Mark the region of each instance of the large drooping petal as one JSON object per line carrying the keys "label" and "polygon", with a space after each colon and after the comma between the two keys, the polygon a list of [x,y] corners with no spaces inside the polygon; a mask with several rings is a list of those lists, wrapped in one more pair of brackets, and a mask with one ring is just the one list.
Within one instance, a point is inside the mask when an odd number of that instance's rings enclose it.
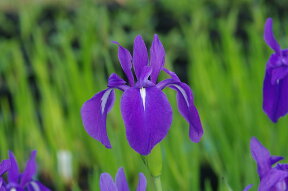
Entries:
{"label": "large drooping petal", "polygon": [[[167,79],[157,84],[157,87],[161,89],[166,88],[164,87],[169,87],[177,91],[177,102],[179,111],[189,124],[189,135],[190,139],[194,142],[199,142],[203,134],[203,130],[200,118],[197,109],[194,104],[194,100],[191,89],[190,88],[187,84],[180,82],[178,77],[172,72],[170,75],[171,75],[172,79]],[[167,72],[171,72],[169,71],[167,70]]]}
{"label": "large drooping petal", "polygon": [[164,65],[165,63],[165,51],[163,46],[157,35],[155,33],[154,37],[150,50],[150,64],[152,68],[151,81],[154,83],[156,83],[159,73]]}
{"label": "large drooping petal", "polygon": [[11,152],[9,152],[9,159],[11,163],[11,166],[8,171],[8,182],[11,183],[18,183],[19,178],[20,174],[17,162],[15,157],[13,153]]}
{"label": "large drooping petal", "polygon": [[113,89],[109,88],[105,90],[98,93],[90,99],[84,103],[81,109],[81,114],[84,127],[88,134],[95,139],[101,142],[105,147],[110,148],[111,148],[111,145],[107,134],[106,127],[106,120],[107,114],[111,109],[113,105],[115,98],[115,94]]}
{"label": "large drooping petal", "polygon": [[270,170],[269,170],[263,178],[262,180],[261,178],[260,184],[258,190],[261,191],[281,190],[286,190],[285,179],[286,178],[288,177],[288,172],[286,171],[282,171],[274,168]]}
{"label": "large drooping petal", "polygon": [[287,100],[288,94],[288,78],[287,76],[280,80],[275,84],[271,84],[271,73],[268,71],[266,71],[263,88],[263,109],[269,117],[275,124],[279,118],[285,115],[288,111],[288,104]]}
{"label": "large drooping petal", "polygon": [[142,35],[138,35],[135,39],[134,41],[133,54],[133,64],[135,73],[138,80],[140,79],[140,77],[143,67],[148,65],[148,54],[146,46],[144,41],[141,36]]}
{"label": "large drooping petal", "polygon": [[9,159],[1,161],[0,166],[0,176],[6,172],[11,166],[11,163]]}
{"label": "large drooping petal", "polygon": [[36,158],[37,150],[36,152],[35,150],[31,152],[29,160],[27,162],[24,172],[22,174],[20,184],[23,188],[28,182],[30,182],[35,174],[36,174],[37,170]]}
{"label": "large drooping petal", "polygon": [[120,168],[117,173],[116,178],[116,184],[118,191],[129,191],[129,187],[127,181],[124,171],[124,169],[122,168]]}
{"label": "large drooping petal", "polygon": [[146,191],[147,183],[146,178],[143,173],[139,173],[139,178],[138,185],[136,191]]}
{"label": "large drooping petal", "polygon": [[132,71],[132,57],[129,51],[121,46],[119,44],[118,53],[118,58],[120,62],[122,68],[128,79],[130,85],[133,86],[134,84],[134,77]]}
{"label": "large drooping petal", "polygon": [[266,21],[264,31],[264,39],[265,41],[275,52],[280,54],[281,50],[280,46],[276,40],[273,33],[273,22],[271,18],[268,18]]}
{"label": "large drooping petal", "polygon": [[111,176],[107,173],[102,173],[100,177],[100,190],[103,191],[118,191],[116,185],[113,180]]}
{"label": "large drooping petal", "polygon": [[288,67],[278,67],[274,69],[271,69],[271,82],[274,86],[276,84],[281,80],[287,76],[288,76]]}
{"label": "large drooping petal", "polygon": [[131,88],[125,91],[122,97],[121,102],[121,112],[125,123],[126,131],[127,138],[131,147],[139,153],[143,155],[149,154],[154,146],[164,138],[168,132],[172,121],[172,110],[170,105],[165,95],[161,90],[154,86],[155,87],[141,88]]}

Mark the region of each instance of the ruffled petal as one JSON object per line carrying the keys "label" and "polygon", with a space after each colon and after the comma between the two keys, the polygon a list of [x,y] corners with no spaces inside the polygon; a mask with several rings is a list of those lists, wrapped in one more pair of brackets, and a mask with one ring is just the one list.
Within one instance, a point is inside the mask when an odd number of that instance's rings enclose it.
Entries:
{"label": "ruffled petal", "polygon": [[118,190],[115,183],[114,182],[111,176],[107,173],[102,173],[100,177],[100,190],[103,191],[118,191]]}
{"label": "ruffled petal", "polygon": [[111,145],[107,134],[106,127],[106,122],[107,114],[111,109],[113,105],[115,98],[115,94],[113,89],[109,88],[105,90],[98,93],[89,100],[84,103],[81,109],[82,122],[86,131],[90,136],[99,141],[107,148],[111,148]]}
{"label": "ruffled petal", "polygon": [[38,181],[32,181],[28,184],[27,189],[28,187],[28,191],[49,191],[51,190]]}
{"label": "ruffled petal", "polygon": [[262,179],[265,174],[271,169],[271,156],[269,151],[254,137],[253,137],[250,142],[250,150],[253,158],[256,162],[257,164],[257,168],[260,179]]}
{"label": "ruffled petal", "polygon": [[142,35],[138,35],[135,39],[134,41],[133,54],[133,61],[134,69],[136,76],[139,81],[140,77],[143,67],[148,65],[148,55],[146,46],[144,41],[141,36]]}
{"label": "ruffled petal", "polygon": [[156,83],[159,73],[164,65],[165,63],[165,51],[163,46],[157,35],[155,33],[154,37],[150,50],[150,64],[152,68],[151,81],[154,83]]}
{"label": "ruffled petal", "polygon": [[29,160],[27,161],[25,169],[22,175],[21,174],[21,178],[20,185],[24,187],[27,183],[31,181],[33,176],[37,173],[37,169],[36,158],[37,150],[36,152],[35,150],[31,152]]}
{"label": "ruffled petal", "polygon": [[170,105],[165,94],[161,90],[154,86],[155,87],[141,88],[131,88],[125,91],[122,97],[121,102],[121,112],[125,123],[126,131],[127,138],[131,147],[139,153],[143,155],[149,154],[154,146],[164,138],[168,132],[172,121],[172,110]]}
{"label": "ruffled petal", "polygon": [[[288,172],[275,169],[271,169],[263,178],[260,182],[260,184],[258,190],[261,191],[281,190],[285,190],[282,188],[283,189],[279,189],[279,187],[286,186],[285,183],[284,179],[288,177]],[[282,182],[283,180],[283,184]]]}
{"label": "ruffled petal", "polygon": [[253,185],[254,184],[249,184],[251,185],[246,186],[244,190],[242,191],[246,191],[250,190]]}
{"label": "ruffled petal", "polygon": [[136,191],[146,191],[147,183],[146,178],[143,173],[139,173],[139,178],[138,185]]}
{"label": "ruffled petal", "polygon": [[1,161],[0,166],[0,175],[1,177],[3,173],[4,174],[11,166],[11,163],[9,159]]}
{"label": "ruffled petal", "polygon": [[133,86],[134,84],[134,77],[132,71],[132,57],[129,51],[121,46],[120,47],[119,43],[115,43],[119,45],[118,52],[118,58],[122,68],[124,72],[128,79],[130,85]]}
{"label": "ruffled petal", "polygon": [[287,76],[273,85],[271,82],[271,73],[267,71],[266,71],[263,88],[263,109],[270,119],[275,123],[277,122],[279,118],[285,115],[288,111],[288,104],[287,100],[288,94],[288,78]]}
{"label": "ruffled petal", "polygon": [[129,191],[129,187],[127,181],[123,168],[120,168],[117,173],[116,178],[116,183],[118,191]]}
{"label": "ruffled petal", "polygon": [[17,162],[15,157],[13,153],[11,152],[9,152],[9,159],[11,163],[11,166],[8,171],[8,182],[11,183],[18,183],[19,178],[20,174]]}
{"label": "ruffled petal", "polygon": [[264,39],[267,44],[271,48],[276,52],[279,53],[281,52],[281,50],[280,46],[276,40],[273,33],[273,22],[271,18],[268,18],[266,21],[264,31]]}

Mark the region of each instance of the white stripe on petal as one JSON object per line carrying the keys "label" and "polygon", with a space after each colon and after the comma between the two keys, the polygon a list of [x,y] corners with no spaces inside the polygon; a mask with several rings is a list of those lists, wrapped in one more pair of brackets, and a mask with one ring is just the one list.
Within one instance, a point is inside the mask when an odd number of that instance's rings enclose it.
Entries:
{"label": "white stripe on petal", "polygon": [[32,182],[30,183],[33,188],[34,191],[41,191],[39,186],[34,182]]}
{"label": "white stripe on petal", "polygon": [[185,91],[181,86],[174,84],[172,85],[175,86],[181,93],[183,95],[187,105],[189,108],[189,103],[187,95]]}
{"label": "white stripe on petal", "polygon": [[110,94],[113,89],[110,89],[106,91],[103,95],[101,99],[101,111],[103,115],[105,108],[105,107],[108,100],[108,98]]}
{"label": "white stripe on petal", "polygon": [[144,109],[145,111],[145,107],[146,95],[146,89],[145,88],[141,88],[140,90],[140,94],[141,96]]}

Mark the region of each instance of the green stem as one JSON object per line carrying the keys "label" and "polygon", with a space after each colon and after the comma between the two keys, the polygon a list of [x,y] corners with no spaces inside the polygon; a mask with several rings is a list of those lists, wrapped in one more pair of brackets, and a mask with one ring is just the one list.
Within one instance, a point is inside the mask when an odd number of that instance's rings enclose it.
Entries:
{"label": "green stem", "polygon": [[155,186],[155,190],[158,191],[162,191],[162,187],[161,180],[160,176],[156,176],[158,177],[153,177],[154,184]]}

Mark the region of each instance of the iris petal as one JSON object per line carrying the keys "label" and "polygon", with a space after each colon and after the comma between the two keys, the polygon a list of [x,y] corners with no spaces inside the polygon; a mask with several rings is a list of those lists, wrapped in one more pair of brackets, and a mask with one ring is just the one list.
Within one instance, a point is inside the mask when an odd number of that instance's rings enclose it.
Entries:
{"label": "iris petal", "polygon": [[148,55],[146,46],[144,41],[140,35],[139,35],[135,38],[134,42],[133,53],[133,61],[135,73],[138,80],[140,80],[140,77],[143,67],[148,65]]}
{"label": "iris petal", "polygon": [[118,191],[129,191],[129,187],[127,181],[123,168],[120,168],[117,173],[116,178],[116,183]]}
{"label": "iris petal", "polygon": [[153,69],[151,76],[151,81],[154,83],[156,83],[159,73],[164,65],[165,63],[165,51],[163,46],[157,35],[155,33],[154,37],[150,50],[150,64]]}
{"label": "iris petal", "polygon": [[32,151],[30,155],[30,156],[29,160],[28,160],[24,171],[21,177],[20,185],[23,186],[25,186],[28,182],[32,180],[32,178],[36,173],[37,172],[36,157],[37,151]]}
{"label": "iris petal", "polygon": [[8,182],[11,183],[18,183],[18,181],[20,174],[17,162],[15,157],[13,153],[11,152],[9,152],[9,159],[11,163],[11,166],[9,170],[8,171]]}
{"label": "iris petal", "polygon": [[[288,172],[275,169],[271,169],[263,178],[260,182],[260,184],[258,190],[261,191],[266,191],[277,190],[281,190],[279,189],[272,189],[277,187],[277,183],[282,183],[280,182],[285,180],[284,179],[288,177]],[[284,184],[286,183],[284,182],[283,182]]]}
{"label": "iris petal", "polygon": [[138,185],[136,191],[146,191],[147,182],[145,177],[143,173],[139,173],[139,178]]}
{"label": "iris petal", "polygon": [[270,47],[271,48],[276,52],[279,53],[281,52],[280,46],[276,40],[273,33],[273,22],[271,18],[268,18],[266,21],[264,31],[264,39],[265,41]]}
{"label": "iris petal", "polygon": [[121,46],[119,44],[118,53],[118,58],[120,62],[122,68],[127,77],[130,84],[132,87],[134,84],[134,78],[131,68],[132,70],[132,57],[129,51]]}
{"label": "iris petal", "polygon": [[255,160],[257,164],[257,168],[260,179],[262,179],[265,174],[271,169],[270,156],[271,158],[270,152],[254,137],[253,137],[250,142],[250,148],[252,155],[253,159]]}
{"label": "iris petal", "polygon": [[187,84],[180,82],[179,83],[171,84],[172,85],[168,86],[177,91],[177,98],[178,108],[183,117],[184,117],[189,124],[189,135],[190,139],[194,142],[198,142],[200,141],[203,134],[203,130],[199,115],[197,110],[194,104],[194,100],[191,89],[190,88]]}
{"label": "iris petal", "polygon": [[287,76],[280,80],[276,84],[272,85],[271,80],[272,77],[270,72],[266,71],[265,78],[264,77],[263,96],[263,108],[266,113],[273,122],[276,123],[280,117],[284,116],[288,111],[288,104],[287,100],[288,94],[288,89],[286,88],[288,85],[288,78]]}
{"label": "iris petal", "polygon": [[164,80],[157,84],[157,88],[164,89],[165,87],[169,87],[177,91],[177,98],[178,108],[181,114],[186,120],[189,124],[189,135],[190,139],[194,142],[199,142],[201,138],[203,135],[203,130],[200,118],[197,109],[194,104],[194,100],[193,96],[192,91],[188,85],[184,83],[181,82],[175,73],[165,69],[165,73],[166,72],[170,75],[171,75],[172,79],[168,79]]}
{"label": "iris petal", "polygon": [[11,163],[9,159],[5,160],[3,160],[0,164],[0,176],[6,172],[11,166]]}
{"label": "iris petal", "polygon": [[100,190],[103,191],[117,191],[117,188],[111,176],[107,173],[103,173],[102,175],[101,173],[100,180]]}
{"label": "iris petal", "polygon": [[131,88],[125,91],[122,97],[121,102],[121,112],[125,123],[126,131],[127,138],[131,147],[139,153],[143,155],[149,154],[154,146],[164,138],[168,132],[172,121],[172,110],[170,105],[165,94],[161,90],[154,86],[155,87],[141,88],[143,89],[135,88]]}
{"label": "iris petal", "polygon": [[81,114],[84,127],[88,134],[95,139],[101,142],[105,147],[110,148],[111,148],[111,145],[107,134],[106,127],[106,122],[107,114],[111,109],[115,99],[115,94],[113,89],[109,88],[105,90],[98,93],[93,97],[89,100],[84,103],[81,109]]}

